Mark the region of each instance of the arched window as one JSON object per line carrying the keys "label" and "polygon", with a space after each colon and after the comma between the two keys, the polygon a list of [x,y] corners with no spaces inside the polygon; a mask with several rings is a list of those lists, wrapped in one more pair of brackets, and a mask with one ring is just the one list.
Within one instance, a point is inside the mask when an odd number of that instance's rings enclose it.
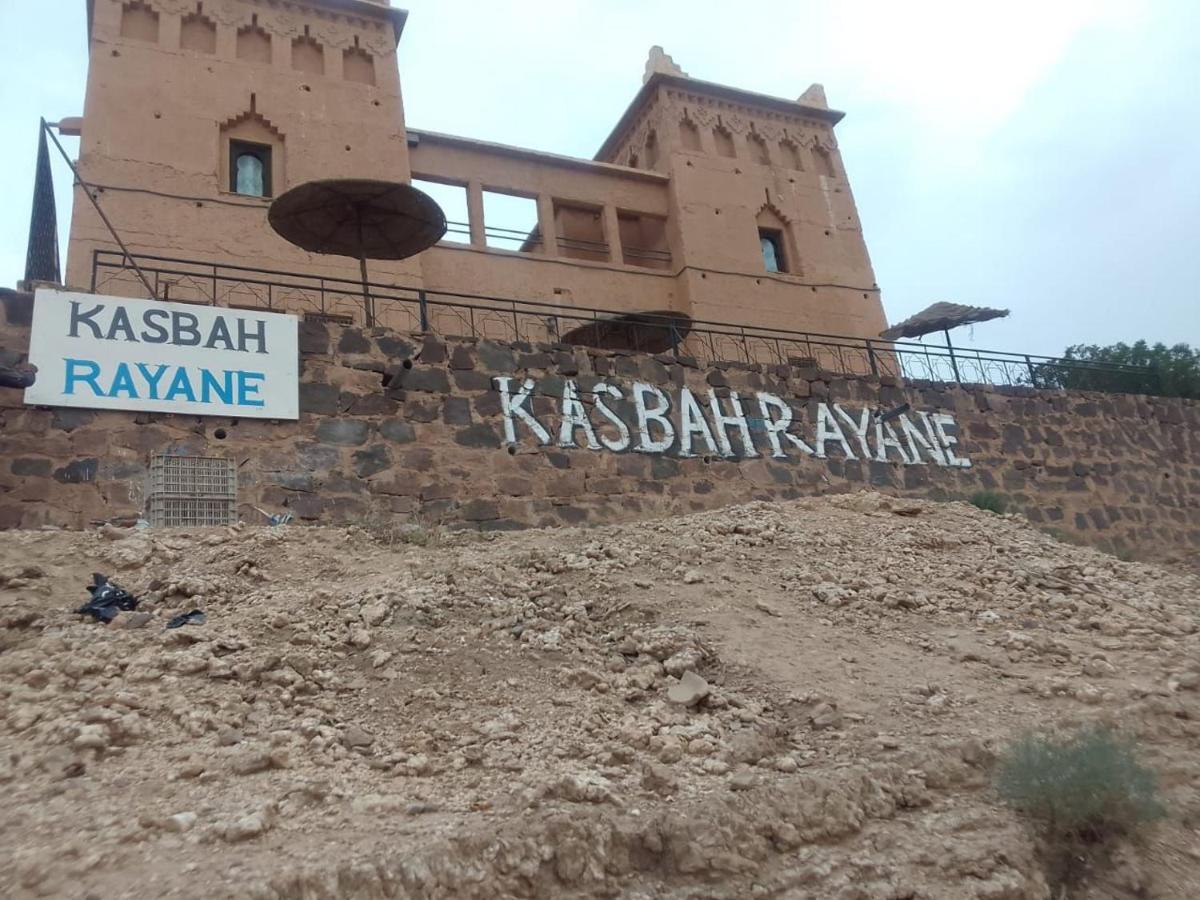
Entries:
{"label": "arched window", "polygon": [[782,246],[781,236],[779,232],[768,229],[759,229],[761,251],[766,272],[775,273],[785,272],[786,268]]}
{"label": "arched window", "polygon": [[230,141],[230,157],[231,191],[248,196],[265,198],[271,196],[271,147],[242,141]]}
{"label": "arched window", "polygon": [[257,94],[251,93],[249,109],[220,125],[218,175],[222,190],[250,197],[269,198],[287,189],[285,136],[277,130],[272,123],[257,112]]}

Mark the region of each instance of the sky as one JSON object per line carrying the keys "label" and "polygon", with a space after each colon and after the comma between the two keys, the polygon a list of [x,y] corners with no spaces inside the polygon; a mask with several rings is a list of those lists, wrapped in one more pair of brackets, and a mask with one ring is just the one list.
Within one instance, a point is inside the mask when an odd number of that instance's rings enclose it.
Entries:
{"label": "sky", "polygon": [[[755,5],[701,0],[409,0],[410,15],[398,54],[408,126],[591,158],[638,89],[649,47],[658,43],[693,77],[792,99],[814,82],[823,83],[831,106],[848,113],[836,132],[889,319],[893,323],[938,300],[1009,308],[1012,316],[958,333],[956,344],[1051,355],[1072,344],[1137,340],[1200,343],[1200,3],[1190,0],[1015,0],[1000,4],[961,0],[763,0]],[[82,114],[87,59],[83,0],[0,0],[0,52],[10,74],[0,81],[0,111],[8,138],[0,148],[0,284],[13,285],[23,275],[38,121]],[[70,172],[57,160],[55,170],[64,253],[70,201]]]}

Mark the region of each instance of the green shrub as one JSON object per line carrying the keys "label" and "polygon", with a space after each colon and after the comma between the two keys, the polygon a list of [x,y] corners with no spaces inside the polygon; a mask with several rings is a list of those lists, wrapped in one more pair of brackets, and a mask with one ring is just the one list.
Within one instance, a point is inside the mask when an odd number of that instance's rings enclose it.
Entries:
{"label": "green shrub", "polygon": [[[1067,886],[1080,879],[1085,868],[1095,862],[1091,851],[1119,837],[1132,837],[1165,814],[1157,796],[1157,780],[1154,772],[1138,763],[1133,744],[1102,728],[1090,728],[1064,738],[1030,735],[1021,739],[999,759],[995,785],[1004,802],[1029,816],[1039,832],[1051,882]],[[1107,854],[1095,854],[1101,864]]]}
{"label": "green shrub", "polygon": [[993,491],[983,490],[975,493],[969,498],[969,502],[977,508],[999,514],[1003,514],[1007,507],[1007,499],[1002,495]]}

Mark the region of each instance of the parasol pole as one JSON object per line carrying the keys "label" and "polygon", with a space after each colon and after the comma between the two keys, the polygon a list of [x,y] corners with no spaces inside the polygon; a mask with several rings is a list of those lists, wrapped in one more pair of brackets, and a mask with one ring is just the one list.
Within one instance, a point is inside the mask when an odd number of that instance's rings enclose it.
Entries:
{"label": "parasol pole", "polygon": [[356,205],[357,231],[358,235],[360,271],[362,282],[365,315],[367,328],[375,326],[373,304],[369,289],[365,247],[361,207]]}
{"label": "parasol pole", "polygon": [[962,383],[953,347],[950,336],[949,328],[945,328],[944,332],[956,383],[961,384]]}

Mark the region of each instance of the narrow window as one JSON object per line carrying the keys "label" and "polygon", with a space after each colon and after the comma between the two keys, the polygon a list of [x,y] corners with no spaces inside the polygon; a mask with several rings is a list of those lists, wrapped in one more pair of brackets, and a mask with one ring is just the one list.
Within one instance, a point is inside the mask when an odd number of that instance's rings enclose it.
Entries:
{"label": "narrow window", "polygon": [[230,190],[235,193],[260,198],[270,197],[272,193],[271,176],[271,150],[269,146],[234,140],[230,142]]}
{"label": "narrow window", "polygon": [[764,265],[767,272],[774,273],[781,273],[787,271],[782,245],[782,235],[777,231],[770,229],[759,229],[760,244]]}

